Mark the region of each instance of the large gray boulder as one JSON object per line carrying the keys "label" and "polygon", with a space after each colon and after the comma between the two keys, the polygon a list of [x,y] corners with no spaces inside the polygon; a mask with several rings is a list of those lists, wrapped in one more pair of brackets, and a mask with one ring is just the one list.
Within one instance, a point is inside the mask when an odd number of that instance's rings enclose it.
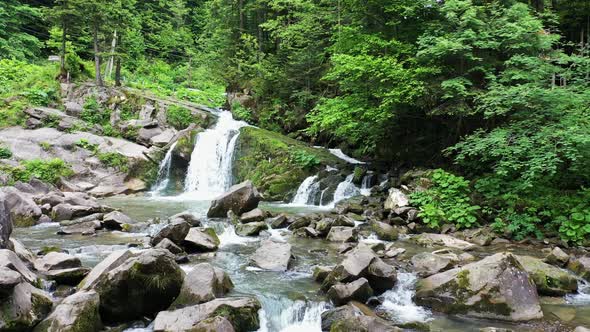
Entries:
{"label": "large gray boulder", "polygon": [[99,332],[102,326],[101,319],[99,313],[99,307],[100,301],[98,293],[94,291],[81,291],[69,296],[62,301],[48,317],[35,327],[34,332]]}
{"label": "large gray boulder", "polygon": [[393,210],[397,208],[409,206],[409,200],[408,196],[399,189],[395,188],[391,188],[389,191],[388,196],[384,204],[384,208],[386,209]]}
{"label": "large gray boulder", "polygon": [[219,246],[220,241],[213,228],[195,227],[190,229],[188,233],[183,242],[183,244],[189,252],[207,252],[217,250]]}
{"label": "large gray boulder", "polygon": [[131,320],[152,315],[169,307],[179,293],[185,274],[175,261],[173,255],[165,249],[149,249],[127,259],[123,263],[98,277],[92,288],[100,295],[100,314],[104,322],[118,322]]}
{"label": "large gray boulder", "polygon": [[49,294],[41,290],[34,287],[30,284],[26,282],[22,282],[15,286],[10,295],[0,300],[0,331],[29,331],[48,315],[53,307],[53,303]]}
{"label": "large gray boulder", "polygon": [[257,236],[263,231],[267,229],[268,229],[268,225],[264,222],[249,222],[249,223],[236,225],[235,230],[236,234],[240,236]]}
{"label": "large gray boulder", "polygon": [[228,274],[221,269],[208,263],[200,263],[193,268],[187,275],[184,280],[180,293],[175,302],[175,305],[192,305],[207,302],[219,297],[223,296],[231,290],[234,286]]}
{"label": "large gray boulder", "polygon": [[251,259],[253,265],[265,270],[274,271],[287,271],[289,268],[293,258],[291,251],[291,245],[287,243],[273,241],[269,239],[262,242],[261,245],[252,256]]}
{"label": "large gray boulder", "polygon": [[44,272],[55,270],[73,268],[80,267],[81,263],[80,259],[74,256],[65,253],[59,252],[50,252],[41,258],[37,259],[34,266],[37,271]]}
{"label": "large gray boulder", "polygon": [[109,272],[122,264],[134,255],[128,250],[117,250],[109,255],[93,268],[89,274],[82,280],[78,286],[79,289],[84,290],[91,290],[97,285],[101,278]]}
{"label": "large gray boulder", "polygon": [[135,223],[131,218],[124,214],[118,211],[114,211],[103,216],[102,223],[104,227],[109,229],[118,230],[122,229],[124,224],[131,224]]}
{"label": "large gray boulder", "polygon": [[6,267],[0,267],[0,299],[7,295],[9,295],[15,287],[23,281],[21,274],[13,270]]}
{"label": "large gray boulder", "polygon": [[239,219],[241,223],[246,223],[263,221],[264,220],[266,215],[264,211],[258,208],[252,210],[241,215]]}
{"label": "large gray boulder", "polygon": [[416,291],[415,300],[418,304],[427,306],[437,311],[453,314],[461,314],[473,317],[509,320],[510,321],[523,321],[542,318],[543,314],[534,282],[515,256],[509,253],[499,253],[482,259],[483,260],[431,276],[418,282]]}
{"label": "large gray boulder", "polygon": [[8,249],[12,248],[12,244],[10,241],[10,236],[12,232],[13,227],[12,222],[12,218],[8,204],[6,199],[6,195],[4,193],[0,193],[0,249]]}
{"label": "large gray boulder", "polygon": [[450,258],[444,256],[426,252],[422,252],[413,256],[411,259],[412,266],[419,276],[423,277],[427,277],[442,271],[447,270],[453,267],[453,264]]}
{"label": "large gray boulder", "polygon": [[233,211],[237,216],[256,208],[261,199],[261,196],[258,191],[254,186],[251,181],[246,181],[239,184],[232,186],[229,191],[221,195],[213,200],[207,214],[208,217],[214,217],[223,218],[227,217],[228,211]]}
{"label": "large gray boulder", "polygon": [[261,307],[259,301],[254,298],[242,297],[233,297],[231,298],[220,298],[201,304],[172,311],[161,311],[156,317],[154,321],[154,332],[178,332],[203,331],[197,327],[204,322],[217,317],[223,317],[230,321],[231,324],[236,332],[248,332],[258,330],[260,326],[258,312]]}
{"label": "large gray boulder", "polygon": [[171,220],[167,223],[163,225],[151,236],[151,240],[150,242],[152,246],[155,246],[165,238],[170,240],[176,244],[181,245],[183,240],[185,239],[191,227],[189,223],[183,219],[179,218],[176,218]]}
{"label": "large gray boulder", "polygon": [[368,280],[364,278],[360,278],[352,282],[344,284],[340,283],[333,286],[328,290],[327,295],[330,300],[337,306],[343,305],[353,300],[358,301],[364,303],[373,295],[373,291],[369,284]]}
{"label": "large gray boulder", "polygon": [[358,231],[355,227],[337,226],[331,227],[326,239],[331,242],[356,242],[358,239]]}

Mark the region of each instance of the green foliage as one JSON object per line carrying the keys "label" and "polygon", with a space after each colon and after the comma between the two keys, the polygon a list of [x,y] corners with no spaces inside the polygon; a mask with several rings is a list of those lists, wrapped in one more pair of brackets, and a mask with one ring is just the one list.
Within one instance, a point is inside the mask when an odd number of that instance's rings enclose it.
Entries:
{"label": "green foliage", "polygon": [[291,156],[293,161],[298,165],[303,168],[308,169],[312,169],[317,166],[321,163],[319,158],[314,154],[308,152],[304,150],[295,150],[292,154]]}
{"label": "green foliage", "polygon": [[62,160],[57,158],[55,159],[46,160],[36,159],[22,161],[20,165],[12,170],[12,177],[17,181],[27,182],[33,177],[48,183],[56,184],[62,176],[66,178],[74,174],[71,168]]}
{"label": "green foliage", "polygon": [[17,0],[3,0],[0,4],[0,58],[7,58],[24,59],[31,58],[39,54],[41,43],[36,36],[36,32],[29,30],[31,23],[42,18],[41,10]]}
{"label": "green foliage", "polygon": [[178,130],[186,129],[191,123],[195,122],[195,118],[190,110],[186,108],[174,105],[170,105],[167,110],[166,116],[167,118],[167,122],[171,125]]}
{"label": "green foliage", "polygon": [[105,166],[111,167],[118,170],[122,172],[127,172],[129,169],[129,165],[127,157],[124,156],[117,152],[100,153],[100,152],[96,154],[98,158]]}
{"label": "green foliage", "polygon": [[98,151],[98,144],[95,144],[91,143],[86,139],[83,138],[74,144],[79,147],[90,151],[93,153],[97,153]]}
{"label": "green foliage", "polygon": [[0,159],[9,159],[12,157],[12,153],[10,149],[6,147],[2,146],[0,146]]}
{"label": "green foliage", "polygon": [[42,141],[44,142],[40,142],[39,144],[44,151],[51,151],[52,147],[52,145],[48,142]]}
{"label": "green foliage", "polygon": [[590,207],[587,203],[585,207],[577,207],[571,211],[571,213],[568,218],[564,216],[560,216],[556,221],[560,224],[559,231],[561,238],[575,244],[582,244],[590,238]]}
{"label": "green foliage", "polygon": [[470,228],[477,225],[479,206],[472,204],[469,195],[470,190],[469,186],[469,182],[462,177],[454,175],[443,170],[437,168],[430,177],[432,184],[427,190],[415,192],[411,196],[411,203],[417,206],[420,210],[419,215],[424,223],[433,228],[437,229],[444,223],[453,223],[458,229],[465,228]]}
{"label": "green foliage", "polygon": [[98,124],[101,125],[109,122],[110,118],[110,114],[101,109],[100,105],[97,100],[96,96],[89,96],[86,100],[83,106],[83,109],[80,115],[81,119],[92,125]]}
{"label": "green foliage", "polygon": [[254,118],[252,112],[247,108],[243,106],[238,102],[234,102],[231,106],[231,111],[235,119],[244,121],[249,123],[253,123]]}

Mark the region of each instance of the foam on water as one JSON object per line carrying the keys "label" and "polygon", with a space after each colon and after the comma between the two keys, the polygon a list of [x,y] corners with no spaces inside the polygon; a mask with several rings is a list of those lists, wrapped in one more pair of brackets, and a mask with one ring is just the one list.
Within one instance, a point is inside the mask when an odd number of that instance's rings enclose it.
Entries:
{"label": "foam on water", "polygon": [[580,278],[578,281],[578,293],[574,294],[570,294],[566,295],[566,300],[569,304],[576,305],[586,305],[590,304],[590,284],[585,280]]}
{"label": "foam on water", "polygon": [[230,224],[225,224],[223,231],[218,237],[220,241],[220,247],[224,247],[232,245],[244,245],[248,243],[253,242],[259,241],[258,237],[243,237],[236,234],[234,226]]}
{"label": "foam on water", "polygon": [[326,310],[326,302],[320,302],[293,301],[288,299],[263,296],[261,300],[263,309],[259,311],[260,324],[261,326],[258,332],[321,332],[321,313]]}
{"label": "foam on water", "polygon": [[386,292],[382,295],[383,299],[383,303],[379,306],[379,310],[383,310],[389,313],[391,318],[400,323],[419,322],[424,322],[431,319],[431,313],[426,309],[415,304],[412,299],[415,293],[415,284],[417,280],[416,274],[403,272],[398,274],[398,280],[394,288]]}

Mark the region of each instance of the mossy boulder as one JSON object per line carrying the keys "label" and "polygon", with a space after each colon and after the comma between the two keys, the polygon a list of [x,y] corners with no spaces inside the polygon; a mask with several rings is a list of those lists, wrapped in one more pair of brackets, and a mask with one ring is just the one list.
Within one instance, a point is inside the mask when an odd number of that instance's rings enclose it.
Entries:
{"label": "mossy boulder", "polygon": [[338,167],[344,163],[325,149],[313,148],[302,142],[277,133],[254,127],[243,127],[236,145],[234,168],[234,174],[238,181],[251,180],[264,196],[266,200],[275,201],[289,201],[296,192],[297,188],[306,177],[315,174],[327,165]]}
{"label": "mossy boulder", "polygon": [[570,293],[575,293],[577,290],[577,278],[565,270],[555,267],[544,262],[540,259],[528,256],[517,256],[517,258],[524,268],[532,277],[538,290],[539,294],[560,296]]}
{"label": "mossy boulder", "polygon": [[29,331],[49,314],[53,306],[53,303],[49,294],[41,290],[26,282],[16,285],[9,296],[0,300],[0,331]]}
{"label": "mossy boulder", "polygon": [[74,294],[64,299],[47,318],[34,328],[34,332],[89,332],[100,331],[102,325],[99,313],[99,295],[93,291],[83,291]]}
{"label": "mossy boulder", "polygon": [[590,256],[581,256],[583,257],[578,257],[570,259],[568,264],[567,267],[575,273],[588,281],[590,281]]}

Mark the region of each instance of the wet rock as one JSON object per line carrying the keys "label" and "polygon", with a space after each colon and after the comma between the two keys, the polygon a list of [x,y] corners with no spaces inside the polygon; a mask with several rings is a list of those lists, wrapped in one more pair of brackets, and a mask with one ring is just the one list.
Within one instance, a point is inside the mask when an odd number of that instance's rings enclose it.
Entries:
{"label": "wet rock", "polygon": [[436,273],[447,270],[453,267],[452,261],[448,258],[443,256],[427,252],[423,252],[416,255],[412,257],[411,262],[413,266],[415,271],[422,277],[427,277]]}
{"label": "wet rock", "polygon": [[36,261],[37,257],[34,253],[27,248],[19,241],[11,237],[10,241],[12,244],[13,250],[21,261],[25,263],[25,265],[30,266],[28,267],[33,267],[35,261]]}
{"label": "wet rock", "polygon": [[577,290],[577,279],[566,271],[543,262],[543,260],[528,256],[516,256],[518,260],[533,279],[537,288],[538,294],[561,296],[570,293],[575,293]]}
{"label": "wet rock", "polygon": [[179,213],[170,217],[170,220],[175,221],[173,220],[181,219],[187,222],[193,227],[197,227],[201,226],[201,222],[198,217],[195,216],[195,215],[188,211],[184,211],[184,212]]}
{"label": "wet rock", "polygon": [[163,240],[158,243],[155,247],[156,248],[166,249],[175,255],[184,255],[186,254],[184,250],[180,247],[170,240],[166,238],[163,239]]}
{"label": "wet rock", "polygon": [[448,235],[440,234],[428,233],[424,233],[415,236],[410,239],[418,244],[426,247],[441,246],[458,249],[466,251],[474,249],[476,246],[473,244],[466,241],[461,240]]}
{"label": "wet rock", "polygon": [[311,222],[311,221],[308,217],[304,216],[297,216],[296,218],[295,216],[293,222],[289,225],[288,229],[291,230],[295,230],[301,228],[310,226]]}
{"label": "wet rock", "polygon": [[317,222],[315,228],[318,233],[322,236],[326,236],[329,232],[335,221],[334,219],[329,217],[324,217],[326,218],[323,218]]}
{"label": "wet rock", "polygon": [[98,293],[91,291],[82,291],[69,296],[62,301],[48,317],[35,327],[34,332],[97,332],[101,330],[102,325],[99,313],[99,305],[100,301]]}
{"label": "wet rock", "polygon": [[373,221],[370,223],[372,229],[377,235],[378,238],[385,241],[393,241],[397,240],[398,236],[398,232],[397,229],[390,225],[382,222],[377,221]]}
{"label": "wet rock", "polygon": [[62,203],[53,207],[51,212],[51,216],[54,221],[59,222],[67,220],[70,220],[90,215],[99,211],[95,208],[81,205],[74,205],[66,203]]}
{"label": "wet rock", "polygon": [[52,308],[53,303],[49,294],[41,290],[34,287],[30,284],[26,282],[22,282],[13,288],[11,294],[1,300],[0,313],[0,330],[11,331],[29,331],[49,314]]}
{"label": "wet rock", "polygon": [[368,247],[363,245],[359,245],[345,254],[345,257],[341,263],[335,267],[333,271],[328,275],[322,284],[322,288],[325,292],[333,285],[339,282],[350,282],[360,278],[366,275],[369,267],[374,260],[379,259],[373,251]]}
{"label": "wet rock", "polygon": [[332,224],[334,226],[339,226],[354,227],[355,225],[355,220],[345,215],[339,215],[334,221]]}
{"label": "wet rock", "polygon": [[12,244],[10,241],[10,236],[12,232],[13,227],[12,222],[12,217],[10,212],[10,208],[7,202],[5,193],[0,193],[0,249],[12,249]]}
{"label": "wet rock", "polygon": [[570,256],[560,248],[558,247],[554,247],[549,253],[545,259],[545,262],[549,264],[558,266],[562,267],[566,265],[568,262],[570,258]]}
{"label": "wet rock", "polygon": [[255,298],[241,297],[235,297],[231,298],[223,298],[217,299],[201,304],[172,311],[163,311],[159,313],[154,321],[154,332],[178,332],[201,331],[196,327],[209,319],[217,317],[223,317],[230,321],[231,324],[236,332],[248,332],[258,330],[259,328],[258,312],[261,307],[260,303]]}
{"label": "wet rock", "polygon": [[316,238],[320,236],[320,234],[315,228],[309,227],[303,227],[305,228],[300,228],[295,230],[293,233],[294,236],[306,238]]}
{"label": "wet rock", "polygon": [[208,217],[226,218],[228,210],[232,210],[235,214],[239,215],[257,208],[258,204],[261,199],[261,196],[258,191],[253,185],[251,181],[246,181],[233,186],[225,193],[213,200],[207,214]]}
{"label": "wet rock", "polygon": [[120,265],[128,259],[132,257],[132,253],[128,250],[117,250],[109,255],[93,268],[89,274],[80,283],[78,287],[82,290],[89,290],[93,289],[103,276],[108,273],[115,268]]}
{"label": "wet rock", "polygon": [[179,218],[171,220],[166,224],[160,227],[152,236],[150,243],[153,247],[164,239],[168,239],[178,245],[182,244],[183,241],[186,237],[191,227],[189,223],[183,219]]}
{"label": "wet rock", "polygon": [[4,194],[4,203],[10,212],[12,217],[12,222],[14,227],[24,227],[33,226],[42,214],[40,207],[34,202],[31,196],[20,191],[13,187],[0,187],[0,193]]}
{"label": "wet rock", "polygon": [[92,235],[96,234],[96,230],[102,229],[102,225],[100,220],[94,220],[92,221],[86,221],[60,227],[57,233],[59,235],[72,235],[76,234],[85,235]]}
{"label": "wet rock", "polygon": [[415,299],[418,304],[428,306],[435,310],[451,314],[462,314],[474,317],[500,319],[515,321],[523,321],[542,318],[543,317],[536,288],[531,278],[518,261],[515,256],[509,253],[499,253],[482,259],[483,260],[431,276],[418,282]]}
{"label": "wet rock", "polygon": [[179,295],[174,304],[177,305],[192,305],[207,302],[223,296],[235,287],[234,286],[228,274],[221,269],[208,263],[202,263],[197,265],[189,272],[185,278]]}
{"label": "wet rock", "polygon": [[390,289],[393,288],[397,280],[397,275],[396,271],[394,267],[384,262],[380,259],[375,259],[369,266],[366,275],[366,277],[375,293],[377,295],[381,294]]}
{"label": "wet rock", "polygon": [[79,258],[65,253],[57,252],[50,252],[41,258],[37,259],[34,266],[37,271],[44,272],[55,270],[65,269],[72,268],[76,268],[81,266],[81,262]]}
{"label": "wet rock", "polygon": [[259,235],[261,231],[268,229],[268,227],[265,222],[249,222],[251,223],[244,224],[240,224],[236,225],[235,230],[236,234],[240,236],[257,236]]}
{"label": "wet rock", "polygon": [[263,240],[261,245],[252,256],[251,259],[253,265],[265,270],[282,272],[288,270],[291,264],[293,257],[291,253],[291,245],[287,243],[277,242],[270,240]]}
{"label": "wet rock", "polygon": [[587,280],[588,281],[590,281],[590,256],[584,256],[582,257],[570,258],[569,262],[567,266],[568,268],[581,277]]}
{"label": "wet rock", "polygon": [[321,325],[322,331],[330,331],[332,325],[335,322],[349,318],[353,318],[357,316],[362,316],[364,315],[357,307],[350,303],[325,311],[321,315]]}
{"label": "wet rock", "polygon": [[258,208],[252,210],[241,215],[239,219],[241,223],[246,223],[262,221],[264,220],[266,216],[265,212]]}
{"label": "wet rock", "polygon": [[317,266],[313,268],[313,272],[312,274],[315,281],[322,283],[325,279],[333,269],[332,267],[322,266]]}
{"label": "wet rock", "polygon": [[184,240],[183,244],[188,251],[205,252],[217,250],[220,243],[220,241],[215,232],[213,228],[196,227],[190,229],[187,235]]}
{"label": "wet rock", "polygon": [[358,231],[356,228],[350,227],[339,226],[331,227],[326,239],[331,242],[356,242],[358,239]]}
{"label": "wet rock", "polygon": [[332,325],[330,332],[366,331],[377,332],[399,332],[403,331],[403,330],[395,326],[390,322],[383,319],[379,317],[371,316],[357,316],[336,321]]}
{"label": "wet rock", "polygon": [[573,332],[590,332],[590,329],[582,326],[579,326],[575,328]]}
{"label": "wet rock", "polygon": [[0,299],[10,294],[16,285],[20,284],[23,280],[21,274],[17,272],[6,267],[0,267]]}
{"label": "wet rock", "polygon": [[175,261],[173,256],[168,251],[160,249],[151,249],[142,252],[125,260],[122,264],[99,276],[96,282],[92,288],[100,295],[100,315],[105,322],[116,322],[127,321],[155,314],[160,311],[168,308],[178,295],[184,278],[184,273]]}
{"label": "wet rock", "polygon": [[281,214],[277,216],[268,220],[268,223],[272,229],[275,229],[284,228],[288,226],[288,219],[286,215],[285,214]]}
{"label": "wet rock", "polygon": [[488,327],[484,328],[479,329],[480,332],[513,332],[513,330],[504,328]]}
{"label": "wet rock", "polygon": [[339,283],[333,286],[329,289],[327,293],[327,297],[337,306],[345,304],[352,300],[358,301],[362,303],[366,302],[373,295],[373,291],[369,284],[368,280],[364,278],[361,278],[349,283]]}
{"label": "wet rock", "polygon": [[384,257],[389,258],[393,258],[398,256],[406,252],[406,249],[404,248],[399,248],[391,246],[390,247],[386,247],[384,251]]}
{"label": "wet rock", "polygon": [[387,199],[386,200],[384,204],[384,209],[394,210],[398,208],[405,207],[409,205],[409,199],[406,194],[403,193],[400,189],[394,188],[390,188]]}
{"label": "wet rock", "polygon": [[118,211],[114,211],[103,216],[102,224],[106,228],[116,230],[121,230],[124,224],[132,224],[135,222],[131,218],[124,214]]}
{"label": "wet rock", "polygon": [[10,269],[19,273],[23,276],[24,280],[30,283],[36,284],[38,280],[37,276],[26,266],[14,252],[7,249],[0,249],[0,268],[5,268]]}
{"label": "wet rock", "polygon": [[70,285],[75,286],[88,275],[91,269],[86,267],[78,267],[76,268],[68,268],[64,269],[54,270],[47,271],[42,273],[48,280],[53,280],[57,283],[61,285]]}

